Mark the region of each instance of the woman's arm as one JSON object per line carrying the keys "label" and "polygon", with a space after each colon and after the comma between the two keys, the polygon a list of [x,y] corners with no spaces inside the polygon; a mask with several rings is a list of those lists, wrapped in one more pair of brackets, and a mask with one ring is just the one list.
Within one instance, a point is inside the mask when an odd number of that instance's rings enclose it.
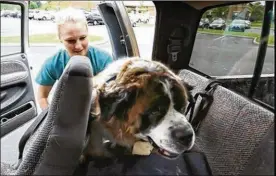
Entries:
{"label": "woman's arm", "polygon": [[43,110],[48,107],[48,101],[47,99],[50,92],[53,86],[45,86],[39,85],[38,90],[38,102],[41,109]]}

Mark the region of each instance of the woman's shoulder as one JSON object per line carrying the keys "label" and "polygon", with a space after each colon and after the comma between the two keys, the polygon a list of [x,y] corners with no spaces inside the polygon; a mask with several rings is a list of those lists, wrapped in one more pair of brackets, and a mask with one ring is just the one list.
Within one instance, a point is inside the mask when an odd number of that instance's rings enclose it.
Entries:
{"label": "woman's shoulder", "polygon": [[47,62],[50,63],[54,64],[62,62],[64,62],[64,61],[66,58],[66,50],[62,49],[58,49],[57,51],[47,58]]}
{"label": "woman's shoulder", "polygon": [[106,51],[100,48],[93,46],[90,45],[88,51],[89,49],[90,54],[95,56],[98,57],[110,57],[110,54]]}

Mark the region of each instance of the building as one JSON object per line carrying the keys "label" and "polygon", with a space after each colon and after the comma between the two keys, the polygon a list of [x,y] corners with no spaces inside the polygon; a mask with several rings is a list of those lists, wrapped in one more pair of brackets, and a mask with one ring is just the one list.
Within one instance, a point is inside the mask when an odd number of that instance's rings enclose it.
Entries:
{"label": "building", "polygon": [[150,16],[154,16],[156,15],[155,8],[155,7],[152,1],[123,1],[124,4],[128,11],[128,12],[133,11],[135,13],[141,13],[148,12]]}
{"label": "building", "polygon": [[240,19],[248,19],[250,14],[249,13],[248,9],[247,8],[247,4],[238,4],[236,5],[232,5],[229,7],[229,11],[227,17],[227,19],[234,19],[238,17]]}

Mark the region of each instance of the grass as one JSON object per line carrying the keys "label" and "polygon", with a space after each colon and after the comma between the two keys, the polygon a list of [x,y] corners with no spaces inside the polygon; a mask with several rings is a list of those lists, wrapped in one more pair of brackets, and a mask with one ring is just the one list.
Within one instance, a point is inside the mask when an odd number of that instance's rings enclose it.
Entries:
{"label": "grass", "polygon": [[[60,43],[60,42],[57,37],[56,34],[38,34],[36,35],[30,35],[29,38],[29,42],[32,43]],[[1,43],[19,43],[20,41],[20,37],[18,36],[8,36],[6,37],[1,37]],[[103,40],[103,38],[99,36],[92,36],[90,34],[89,39],[89,41],[92,42]]]}
{"label": "grass", "polygon": [[[198,32],[200,33],[213,34],[222,35],[239,36],[247,37],[252,38],[252,39],[257,38],[257,42],[259,42],[260,38],[260,34],[247,32],[237,32],[220,30],[204,29],[200,29],[199,27]],[[269,39],[268,44],[270,45],[274,45],[274,36],[269,36]]]}
{"label": "grass", "polygon": [[[252,22],[251,25],[251,27],[257,27],[261,28],[262,26],[262,22]],[[270,28],[274,28],[274,23],[271,23],[271,24]]]}
{"label": "grass", "polygon": [[[274,36],[270,36],[268,42],[269,45],[274,45],[274,39],[275,37]],[[256,41],[259,43],[260,41],[260,37],[257,37]]]}
{"label": "grass", "polygon": [[38,9],[45,10],[45,9],[52,10],[56,10],[58,6],[61,10],[62,9],[70,7],[81,8],[87,10],[91,10],[89,9],[94,8],[96,7],[96,3],[92,1],[93,2],[79,1],[49,1],[45,3]]}

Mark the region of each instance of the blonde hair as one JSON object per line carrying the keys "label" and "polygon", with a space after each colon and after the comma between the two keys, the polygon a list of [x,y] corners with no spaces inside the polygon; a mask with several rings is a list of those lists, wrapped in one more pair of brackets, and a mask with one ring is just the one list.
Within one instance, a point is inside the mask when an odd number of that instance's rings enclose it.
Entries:
{"label": "blonde hair", "polygon": [[57,26],[58,36],[59,40],[60,38],[60,27],[64,24],[69,22],[74,23],[83,23],[86,27],[88,30],[88,26],[86,18],[84,14],[81,10],[70,7],[65,9],[64,9],[58,12],[57,13],[55,16],[55,22]]}

